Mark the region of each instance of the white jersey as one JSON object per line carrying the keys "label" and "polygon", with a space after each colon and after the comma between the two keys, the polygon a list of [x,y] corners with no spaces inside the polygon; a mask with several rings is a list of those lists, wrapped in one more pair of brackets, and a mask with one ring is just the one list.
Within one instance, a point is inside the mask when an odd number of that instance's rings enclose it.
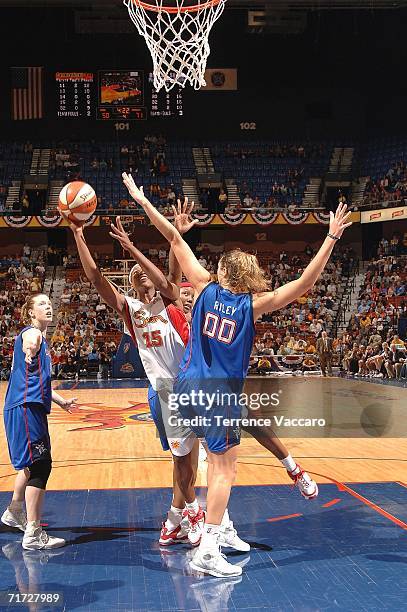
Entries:
{"label": "white jersey", "polygon": [[163,385],[168,379],[172,380],[176,378],[189,336],[189,327],[184,312],[178,308],[171,302],[163,297],[157,292],[156,296],[150,303],[146,304],[137,299],[126,296],[126,314],[127,324],[124,332],[129,334],[138,347],[139,354],[147,376],[154,390]]}

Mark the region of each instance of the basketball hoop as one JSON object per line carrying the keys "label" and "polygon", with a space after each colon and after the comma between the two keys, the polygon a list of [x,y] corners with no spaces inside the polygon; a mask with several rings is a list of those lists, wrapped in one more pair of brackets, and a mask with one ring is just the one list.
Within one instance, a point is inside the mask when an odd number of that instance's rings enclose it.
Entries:
{"label": "basketball hoop", "polygon": [[158,91],[164,87],[167,92],[176,86],[185,87],[188,81],[193,88],[197,90],[206,85],[204,75],[210,50],[208,38],[213,25],[223,12],[227,0],[123,0],[127,8],[131,19],[136,27],[138,32],[145,39],[153,60],[153,80],[154,88]]}

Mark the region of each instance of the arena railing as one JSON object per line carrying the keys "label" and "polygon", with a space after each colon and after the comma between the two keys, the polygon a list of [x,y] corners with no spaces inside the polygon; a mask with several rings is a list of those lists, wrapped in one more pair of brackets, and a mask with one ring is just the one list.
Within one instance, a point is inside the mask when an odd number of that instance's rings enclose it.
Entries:
{"label": "arena railing", "polygon": [[[376,200],[371,201],[371,200],[367,198],[363,198],[362,200],[357,200],[352,203],[353,206],[357,206],[359,210],[364,209],[372,209],[386,207],[394,207],[403,206],[407,204],[407,198],[398,199],[396,200],[394,199]],[[368,201],[365,200],[368,199]]]}
{"label": "arena railing", "polygon": [[344,324],[345,322],[346,313],[350,307],[351,303],[351,296],[355,287],[356,280],[356,276],[359,271],[359,260],[356,260],[354,265],[352,269],[351,268],[351,273],[347,279],[347,284],[344,292],[342,293],[337,313],[332,325],[332,332],[335,337],[337,336],[339,326]]}

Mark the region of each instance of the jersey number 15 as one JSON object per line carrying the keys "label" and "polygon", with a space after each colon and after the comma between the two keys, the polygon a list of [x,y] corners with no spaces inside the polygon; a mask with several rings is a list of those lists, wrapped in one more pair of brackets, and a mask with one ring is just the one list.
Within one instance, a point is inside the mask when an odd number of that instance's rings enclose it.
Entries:
{"label": "jersey number 15", "polygon": [[145,341],[146,345],[147,348],[158,347],[163,345],[163,342],[160,330],[153,330],[155,331],[147,332],[143,333],[143,337]]}

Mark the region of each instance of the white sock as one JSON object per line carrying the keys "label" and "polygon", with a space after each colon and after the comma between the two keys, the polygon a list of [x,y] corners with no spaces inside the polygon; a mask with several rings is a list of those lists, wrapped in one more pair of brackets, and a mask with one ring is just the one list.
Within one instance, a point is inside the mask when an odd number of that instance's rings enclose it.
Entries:
{"label": "white sock", "polygon": [[167,531],[172,531],[177,527],[178,527],[181,522],[183,509],[177,508],[171,505],[170,509],[168,512],[167,519],[165,523],[165,527],[169,530]]}
{"label": "white sock", "polygon": [[295,461],[292,457],[290,453],[287,457],[281,460],[282,465],[289,471],[292,472],[296,470],[297,465]]}
{"label": "white sock", "polygon": [[194,516],[198,513],[199,509],[199,504],[196,498],[192,503],[185,503],[185,506],[187,510],[190,515]]}
{"label": "white sock", "polygon": [[227,507],[226,509],[221,522],[221,526],[224,527],[228,527],[230,522],[230,519]]}
{"label": "white sock", "polygon": [[207,550],[210,549],[217,549],[217,543],[220,529],[220,525],[205,523],[202,534],[201,542],[199,548]]}
{"label": "white sock", "polygon": [[29,521],[31,522],[27,522],[26,531],[27,532],[34,532],[36,529],[40,527],[40,521]]}
{"label": "white sock", "polygon": [[12,512],[21,512],[23,509],[23,501],[18,501],[12,500],[9,506],[9,510]]}

